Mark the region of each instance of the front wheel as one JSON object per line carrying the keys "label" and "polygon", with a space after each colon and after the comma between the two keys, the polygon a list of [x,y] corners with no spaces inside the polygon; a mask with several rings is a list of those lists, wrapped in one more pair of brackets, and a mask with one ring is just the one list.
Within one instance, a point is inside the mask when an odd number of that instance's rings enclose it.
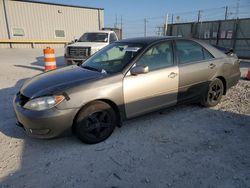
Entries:
{"label": "front wheel", "polygon": [[221,80],[217,78],[209,84],[209,88],[207,93],[203,99],[202,101],[202,105],[206,107],[212,107],[217,105],[220,101],[223,95],[224,87],[224,86]]}
{"label": "front wheel", "polygon": [[112,133],[116,126],[117,122],[117,118],[115,113],[112,107],[106,103],[101,101],[96,101],[88,105],[82,110],[80,112],[77,118],[76,123],[76,129],[75,129],[77,137],[83,142],[89,144],[95,144],[103,141],[109,137]]}

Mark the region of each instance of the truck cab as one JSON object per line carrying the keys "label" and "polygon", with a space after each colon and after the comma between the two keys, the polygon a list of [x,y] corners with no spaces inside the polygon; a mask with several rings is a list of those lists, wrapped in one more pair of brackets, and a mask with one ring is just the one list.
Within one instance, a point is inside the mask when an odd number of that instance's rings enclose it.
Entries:
{"label": "truck cab", "polygon": [[67,65],[72,65],[74,64],[79,65],[89,57],[95,53],[109,44],[118,40],[118,38],[115,32],[113,31],[99,31],[95,32],[88,32],[84,33],[81,37],[72,44],[67,45],[65,48],[65,53],[64,55]]}

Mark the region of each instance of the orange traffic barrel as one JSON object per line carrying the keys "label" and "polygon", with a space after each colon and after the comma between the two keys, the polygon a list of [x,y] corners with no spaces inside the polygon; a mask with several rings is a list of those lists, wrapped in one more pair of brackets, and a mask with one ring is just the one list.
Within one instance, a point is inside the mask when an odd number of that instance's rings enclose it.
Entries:
{"label": "orange traffic barrel", "polygon": [[44,70],[46,71],[53,70],[57,68],[56,64],[55,51],[56,50],[49,48],[51,47],[47,47],[47,48],[43,50],[44,54],[45,69]]}
{"label": "orange traffic barrel", "polygon": [[249,81],[250,79],[250,69],[249,67],[248,72],[246,77]]}

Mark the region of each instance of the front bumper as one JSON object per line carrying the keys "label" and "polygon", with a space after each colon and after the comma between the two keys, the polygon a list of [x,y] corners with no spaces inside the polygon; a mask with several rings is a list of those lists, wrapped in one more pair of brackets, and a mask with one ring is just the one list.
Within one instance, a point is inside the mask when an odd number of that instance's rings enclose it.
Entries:
{"label": "front bumper", "polygon": [[74,118],[77,112],[77,109],[73,109],[61,110],[54,108],[48,110],[40,111],[34,111],[23,108],[19,103],[20,103],[18,95],[16,95],[13,100],[13,105],[15,113],[17,118],[18,124],[22,126],[27,134],[33,137],[40,138],[51,138],[56,137],[61,135],[65,135],[71,132],[71,126],[72,128]]}

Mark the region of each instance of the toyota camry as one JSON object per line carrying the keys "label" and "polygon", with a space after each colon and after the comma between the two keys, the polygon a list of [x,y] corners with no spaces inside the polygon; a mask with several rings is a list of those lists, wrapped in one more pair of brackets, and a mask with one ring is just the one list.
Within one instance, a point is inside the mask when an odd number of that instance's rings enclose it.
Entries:
{"label": "toyota camry", "polygon": [[112,133],[116,126],[121,126],[122,122],[128,119],[147,113],[182,103],[200,102],[204,107],[211,107],[217,105],[230,87],[236,85],[240,77],[239,62],[237,56],[233,54],[227,55],[210,45],[206,43],[193,39],[187,39],[175,37],[147,37],[141,38],[125,39],[111,44],[99,51],[79,66],[74,65],[47,72],[36,76],[26,81],[17,94],[13,101],[14,108],[17,118],[18,125],[22,126],[27,134],[39,138],[51,138],[72,132],[84,143],[92,144],[100,142],[108,138]]}

